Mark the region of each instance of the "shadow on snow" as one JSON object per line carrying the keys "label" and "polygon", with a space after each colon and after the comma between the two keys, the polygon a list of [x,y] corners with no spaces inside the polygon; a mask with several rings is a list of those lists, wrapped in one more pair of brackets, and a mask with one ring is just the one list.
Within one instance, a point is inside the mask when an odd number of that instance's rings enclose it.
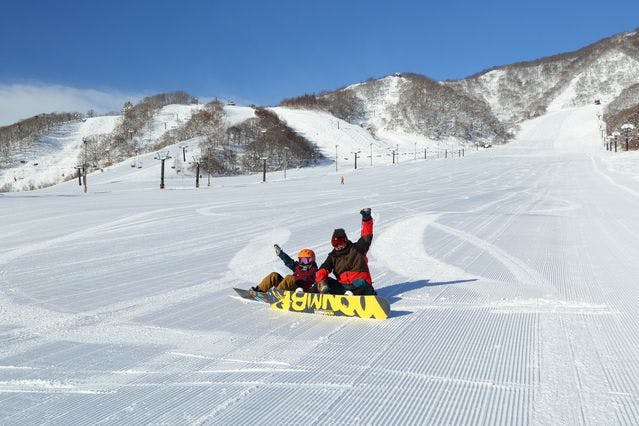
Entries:
{"label": "shadow on snow", "polygon": [[[402,299],[400,296],[405,293],[418,289],[426,287],[433,287],[438,286],[458,284],[477,281],[477,279],[467,279],[463,280],[459,280],[440,282],[432,282],[429,280],[422,280],[395,284],[377,289],[377,293],[387,299],[391,305],[392,305]],[[399,311],[391,310],[391,317],[401,316],[410,314],[413,312],[407,311]]]}

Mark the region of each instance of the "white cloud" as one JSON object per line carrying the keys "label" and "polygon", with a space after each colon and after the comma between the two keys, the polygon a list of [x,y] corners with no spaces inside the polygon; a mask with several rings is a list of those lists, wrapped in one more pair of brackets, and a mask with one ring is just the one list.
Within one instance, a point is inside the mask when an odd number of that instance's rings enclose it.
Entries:
{"label": "white cloud", "polygon": [[84,113],[93,108],[98,113],[103,113],[111,111],[120,111],[125,101],[130,100],[134,103],[142,97],[141,95],[133,95],[120,92],[107,92],[91,89],[81,89],[57,85],[48,85],[40,83],[27,83],[23,84],[0,84],[0,126],[11,124],[23,119],[42,113],[56,112],[68,112],[75,111]]}

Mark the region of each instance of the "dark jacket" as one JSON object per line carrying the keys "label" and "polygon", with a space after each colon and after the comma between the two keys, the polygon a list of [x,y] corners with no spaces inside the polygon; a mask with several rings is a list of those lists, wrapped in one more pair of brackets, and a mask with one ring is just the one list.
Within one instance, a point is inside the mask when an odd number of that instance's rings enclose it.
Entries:
{"label": "dark jacket", "polygon": [[287,267],[293,271],[293,275],[295,278],[296,285],[303,288],[306,293],[314,283],[315,278],[318,268],[316,262],[314,262],[309,265],[303,265],[293,259],[282,250],[278,255]]}
{"label": "dark jacket", "polygon": [[372,285],[372,280],[368,266],[368,260],[366,255],[372,242],[373,234],[373,219],[366,221],[362,221],[361,236],[356,243],[347,240],[347,246],[341,250],[332,250],[317,272],[315,280],[318,282],[325,280],[329,273],[333,272],[339,282],[343,284],[349,284],[358,279],[363,279],[367,282]]}

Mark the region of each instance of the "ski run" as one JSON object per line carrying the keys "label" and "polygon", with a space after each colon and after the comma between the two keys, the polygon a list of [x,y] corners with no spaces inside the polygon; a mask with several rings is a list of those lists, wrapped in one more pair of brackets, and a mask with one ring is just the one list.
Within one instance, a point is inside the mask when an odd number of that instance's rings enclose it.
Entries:
{"label": "ski run", "polygon": [[[596,106],[556,110],[524,124],[515,141],[506,145],[477,151],[468,148],[462,158],[403,156],[398,165],[363,159],[356,171],[346,160],[305,169],[269,172],[265,184],[258,175],[214,179],[195,190],[192,177],[167,176],[166,189],[159,190],[159,162],[149,157],[140,170],[124,163],[90,175],[86,195],[75,179],[41,191],[0,194],[0,424],[536,424],[639,424],[639,156],[635,153],[609,153],[603,147]],[[358,235],[362,207],[371,207],[375,221],[374,240],[368,256],[376,290],[391,302],[391,316],[383,321],[278,312],[238,297],[232,287],[249,288],[271,271],[287,272],[272,250],[275,242],[293,257],[301,247],[312,248],[321,262],[329,252],[331,231],[342,226],[353,241]],[[331,155],[333,141],[326,141],[326,155]],[[295,113],[288,112],[289,124],[295,127]],[[340,151],[350,150],[343,137]]]}

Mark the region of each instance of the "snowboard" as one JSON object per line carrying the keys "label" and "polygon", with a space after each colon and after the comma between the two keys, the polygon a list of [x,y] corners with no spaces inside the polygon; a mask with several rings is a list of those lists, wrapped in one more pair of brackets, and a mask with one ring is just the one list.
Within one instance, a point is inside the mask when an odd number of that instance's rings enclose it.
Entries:
{"label": "snowboard", "polygon": [[321,314],[329,316],[336,316],[355,317],[371,319],[387,319],[390,313],[390,304],[387,299],[376,295],[365,296],[357,295],[341,295],[297,292],[272,289],[270,291],[274,300],[270,304],[272,309],[282,311],[286,311]]}
{"label": "snowboard", "polygon": [[298,292],[271,289],[267,292],[257,292],[253,296],[249,290],[233,288],[241,298],[269,304],[273,310],[320,314],[330,316],[338,316],[380,319],[387,319],[391,310],[388,300],[380,296],[339,295]]}
{"label": "snowboard", "polygon": [[252,295],[250,290],[241,289],[237,288],[233,288],[238,294],[241,297],[248,300],[252,300],[265,303],[270,304],[275,301],[275,300],[271,293],[265,292],[267,293],[261,292],[256,292],[255,295]]}

